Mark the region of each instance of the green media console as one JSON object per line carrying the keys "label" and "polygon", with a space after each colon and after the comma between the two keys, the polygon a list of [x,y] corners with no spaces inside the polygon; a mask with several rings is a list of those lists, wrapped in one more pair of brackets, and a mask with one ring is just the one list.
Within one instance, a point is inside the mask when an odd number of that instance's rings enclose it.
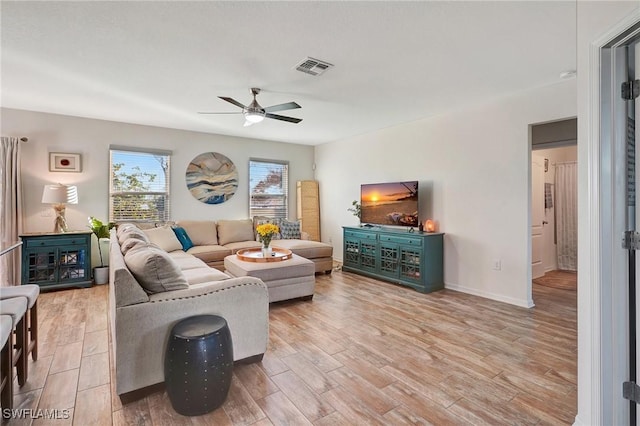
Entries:
{"label": "green media console", "polygon": [[382,227],[343,227],[343,270],[373,277],[399,284],[409,286],[423,293],[444,289],[443,270],[443,233],[408,232],[408,230]]}
{"label": "green media console", "polygon": [[28,234],[20,235],[23,243],[22,248],[22,284],[37,284],[44,290],[72,287],[88,287],[92,285],[90,264],[91,258],[91,239],[92,233],[88,231],[81,231],[77,232]]}

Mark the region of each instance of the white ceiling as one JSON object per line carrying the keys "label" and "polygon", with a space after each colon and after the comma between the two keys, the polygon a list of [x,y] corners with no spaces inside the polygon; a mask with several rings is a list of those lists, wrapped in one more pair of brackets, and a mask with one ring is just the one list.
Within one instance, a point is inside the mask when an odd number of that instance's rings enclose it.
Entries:
{"label": "white ceiling", "polygon": [[[433,115],[471,103],[525,89],[560,82],[560,72],[575,68],[576,1],[460,2],[365,2],[265,1],[75,2],[57,1],[35,2],[0,2],[2,47],[1,104],[5,107],[312,145],[341,139]],[[245,129],[241,115],[197,115],[197,111],[239,111],[216,96],[229,96],[247,105],[251,101],[250,86],[264,89],[257,99],[263,107],[295,100],[303,109],[277,112],[304,119],[299,125],[269,119]],[[320,77],[312,77],[293,68],[309,55],[336,65]]]}

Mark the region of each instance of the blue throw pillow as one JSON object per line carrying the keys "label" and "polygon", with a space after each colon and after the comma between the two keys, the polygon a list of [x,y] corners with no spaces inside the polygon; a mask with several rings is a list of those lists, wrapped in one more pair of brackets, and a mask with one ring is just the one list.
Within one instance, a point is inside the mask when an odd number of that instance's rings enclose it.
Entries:
{"label": "blue throw pillow", "polygon": [[185,230],[181,227],[174,227],[173,230],[177,238],[181,244],[184,252],[185,251],[186,251],[193,247],[194,245]]}

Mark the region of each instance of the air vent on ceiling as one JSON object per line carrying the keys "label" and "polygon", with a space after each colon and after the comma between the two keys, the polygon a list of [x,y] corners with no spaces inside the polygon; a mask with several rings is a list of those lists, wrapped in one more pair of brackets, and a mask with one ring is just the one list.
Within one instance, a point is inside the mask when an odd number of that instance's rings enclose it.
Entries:
{"label": "air vent on ceiling", "polygon": [[308,57],[306,59],[296,66],[296,70],[315,76],[317,76],[325,72],[329,68],[333,66],[333,65],[325,61],[320,60]]}

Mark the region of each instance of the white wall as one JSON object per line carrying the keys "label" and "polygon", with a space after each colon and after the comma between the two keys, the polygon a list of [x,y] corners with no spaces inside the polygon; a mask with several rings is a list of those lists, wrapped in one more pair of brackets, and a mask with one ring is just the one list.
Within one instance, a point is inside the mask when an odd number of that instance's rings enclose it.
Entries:
{"label": "white wall", "polygon": [[[313,179],[313,147],[307,146],[170,129],[2,108],[0,112],[3,136],[26,136],[30,140],[22,145],[22,173],[25,217],[24,232],[52,231],[54,217],[50,206],[41,204],[43,184],[57,182],[77,185],[79,194],[79,204],[67,206],[66,216],[70,229],[86,229],[88,216],[93,215],[106,221],[108,215],[109,144],[172,150],[171,169],[171,216],[173,220],[188,219],[236,219],[249,217],[248,174],[248,158],[278,159],[290,162],[289,212],[291,217],[296,215],[295,184],[297,180]],[[207,205],[196,200],[187,189],[184,176],[188,163],[199,154],[212,151],[222,153],[232,160],[238,169],[239,177],[238,191],[229,201],[218,205]],[[61,152],[78,153],[82,155],[82,173],[48,172],[48,152]]]}
{"label": "white wall", "polygon": [[[431,217],[438,222],[440,231],[445,232],[445,262],[444,275],[446,287],[522,306],[530,306],[530,225],[528,220],[530,208],[529,143],[529,124],[576,116],[576,82],[570,80],[438,116],[316,147],[316,177],[320,182],[323,240],[333,242],[335,258],[342,259],[342,226],[357,224],[357,220],[346,210],[354,199],[359,199],[359,188],[362,183],[418,179],[420,183],[421,221]],[[502,271],[493,271],[493,260],[502,260]]]}
{"label": "white wall", "polygon": [[[552,191],[553,199],[553,207],[544,209],[544,220],[548,223],[543,226],[542,240],[543,248],[543,263],[545,272],[558,269],[557,264],[557,246],[554,239],[555,217],[555,191]],[[555,188],[555,178],[556,164],[571,161],[577,161],[577,144],[573,146],[536,150],[535,153],[547,159],[549,164],[548,171],[544,173],[544,182],[552,184],[552,188]]]}

